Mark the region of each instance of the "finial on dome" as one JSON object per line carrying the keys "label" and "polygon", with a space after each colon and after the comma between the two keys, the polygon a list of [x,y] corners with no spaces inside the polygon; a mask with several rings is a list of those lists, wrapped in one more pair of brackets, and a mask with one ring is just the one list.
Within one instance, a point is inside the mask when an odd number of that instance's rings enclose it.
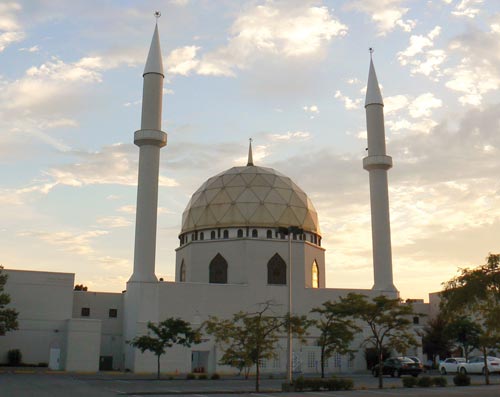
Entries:
{"label": "finial on dome", "polygon": [[247,166],[254,166],[253,162],[252,145],[252,138],[249,138],[249,144],[248,161]]}

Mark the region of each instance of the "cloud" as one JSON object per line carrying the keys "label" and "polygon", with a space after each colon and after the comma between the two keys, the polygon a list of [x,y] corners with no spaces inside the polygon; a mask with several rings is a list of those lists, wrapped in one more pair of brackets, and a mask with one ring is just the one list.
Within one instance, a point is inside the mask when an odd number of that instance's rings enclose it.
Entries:
{"label": "cloud", "polygon": [[39,50],[40,50],[38,45],[34,45],[34,46],[27,48],[20,48],[19,51],[32,52],[30,53],[39,52]]}
{"label": "cloud", "polygon": [[435,97],[433,93],[425,93],[415,98],[408,108],[410,116],[414,118],[419,118],[423,116],[427,117],[431,115],[433,109],[440,108],[442,105],[442,101]]}
{"label": "cloud", "polygon": [[384,35],[392,31],[397,27],[400,28],[406,32],[410,32],[415,27],[416,23],[414,20],[408,19],[404,20],[403,18],[409,9],[402,7],[403,0],[352,0],[346,3],[345,8],[349,10],[353,10],[364,13],[370,16],[373,21],[377,26],[380,35]]}
{"label": "cloud", "polygon": [[317,105],[313,105],[309,106],[303,106],[303,109],[305,112],[310,114],[310,118],[312,119],[317,115],[320,113]]}
{"label": "cloud", "polygon": [[384,98],[384,113],[387,117],[388,116],[392,113],[399,111],[399,110],[407,108],[409,101],[408,97],[404,95],[396,95],[394,96],[390,96],[386,98]]}
{"label": "cloud", "polygon": [[449,46],[449,50],[461,60],[455,65],[451,65],[443,71],[447,78],[446,87],[460,93],[459,102],[463,105],[468,105],[477,106],[482,105],[484,95],[492,91],[496,91],[500,86],[500,32],[497,28],[500,19],[500,15],[498,14],[491,18],[489,29],[485,31],[470,27],[466,32],[452,40]]}
{"label": "cloud", "polygon": [[30,237],[39,239],[51,245],[58,246],[60,250],[61,250],[79,255],[87,255],[92,254],[95,252],[91,245],[92,240],[104,235],[108,235],[108,232],[103,230],[93,230],[79,233],[65,232],[26,231],[17,234],[21,237]]}
{"label": "cloud", "polygon": [[347,27],[331,15],[327,7],[311,6],[309,2],[303,2],[292,3],[281,1],[268,1],[264,4],[250,6],[240,13],[230,28],[230,35],[227,45],[208,52],[197,58],[197,52],[202,48],[197,46],[188,46],[176,49],[169,54],[168,58],[171,63],[169,70],[173,73],[186,75],[193,71],[201,75],[230,76],[235,76],[236,70],[248,68],[260,55],[283,57],[290,59],[315,56],[321,52],[326,45],[335,37],[346,35]]}
{"label": "cloud", "polygon": [[0,34],[0,52],[2,52],[6,47],[15,42],[22,41],[26,35],[22,32],[5,32]]}
{"label": "cloud", "polygon": [[[117,144],[103,147],[101,151],[92,153],[77,151],[71,153],[78,159],[74,163],[51,168],[45,172],[54,185],[64,185],[76,187],[88,185],[111,184],[133,186],[137,185],[137,154],[133,145],[129,144]],[[176,186],[179,184],[173,179],[160,175],[159,180],[159,185],[169,187]]]}
{"label": "cloud", "polygon": [[170,53],[166,59],[166,63],[168,66],[168,72],[173,74],[177,74],[185,76],[189,75],[190,72],[196,69],[200,62],[196,57],[197,51],[201,48],[196,46],[187,46],[175,49]]}
{"label": "cloud", "polygon": [[272,141],[277,141],[281,142],[293,140],[306,140],[310,139],[311,135],[309,132],[302,131],[298,131],[292,132],[290,131],[284,134],[270,134],[269,137]]}
{"label": "cloud", "polygon": [[18,20],[17,15],[21,10],[21,5],[17,3],[13,2],[6,2],[0,4],[0,52],[4,51],[6,47],[13,43],[18,42],[24,40],[25,34],[21,29],[20,24]]}
{"label": "cloud", "polygon": [[441,65],[447,58],[445,51],[440,49],[434,49],[434,39],[440,35],[441,31],[441,26],[436,26],[426,35],[411,35],[409,45],[404,51],[398,52],[397,57],[401,65],[411,65],[411,74],[422,74],[429,77],[437,81],[442,74],[440,69]]}
{"label": "cloud", "polygon": [[128,205],[124,206],[121,206],[117,211],[129,214],[135,214],[136,212],[136,206],[134,205]]}
{"label": "cloud", "polygon": [[359,109],[361,105],[362,101],[362,98],[352,99],[342,94],[338,89],[335,93],[334,97],[339,100],[343,102],[346,109],[349,110]]}
{"label": "cloud", "polygon": [[96,221],[101,227],[108,228],[120,228],[127,227],[133,224],[132,221],[126,218],[119,216],[107,216],[105,217],[100,218]]}
{"label": "cloud", "polygon": [[182,7],[187,5],[189,4],[189,0],[170,0],[170,3],[174,5]]}
{"label": "cloud", "polygon": [[310,106],[304,106],[303,109],[306,112],[312,113],[319,114],[319,110],[317,106],[318,105],[312,105]]}
{"label": "cloud", "polygon": [[481,11],[479,7],[485,0],[461,0],[455,7],[454,11],[452,11],[452,15],[458,16],[462,16],[470,18],[475,18],[479,13]]}

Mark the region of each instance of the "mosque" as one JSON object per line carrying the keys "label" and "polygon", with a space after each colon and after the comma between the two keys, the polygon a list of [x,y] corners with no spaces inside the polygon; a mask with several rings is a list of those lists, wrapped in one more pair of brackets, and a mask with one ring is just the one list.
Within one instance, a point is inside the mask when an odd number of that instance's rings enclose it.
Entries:
{"label": "mosque", "polygon": [[[158,280],[155,274],[155,260],[160,149],[167,145],[167,134],[161,130],[162,95],[164,75],[158,30],[156,25],[144,72],[141,130],[134,133],[134,142],[139,148],[138,184],[133,272],[123,293],[74,291],[74,274],[17,270],[4,270],[10,276],[5,291],[11,295],[11,306],[19,311],[19,329],[0,338],[0,361],[6,361],[7,350],[19,348],[26,363],[46,363],[50,368],[70,371],[127,370],[135,372],[155,372],[156,358],[131,347],[125,342],[147,332],[146,323],[161,321],[169,317],[180,317],[197,327],[211,314],[226,319],[239,311],[253,311],[265,302],[271,301],[276,314],[286,314],[292,300],[292,314],[308,314],[312,308],[351,292],[374,296],[382,294],[397,298],[399,294],[393,283],[387,172],[392,166],[392,158],[386,154],[383,107],[383,102],[372,60],[370,64],[365,105],[369,150],[362,164],[369,174],[372,227],[374,286],[370,289],[334,289],[325,287],[325,252],[317,212],[307,194],[292,180],[278,171],[254,163],[250,143],[247,164],[231,168],[208,179],[193,194],[183,214],[176,257],[175,281]],[[220,350],[209,337],[191,348],[172,347],[162,358],[162,371],[176,373],[199,371],[229,373],[235,370],[219,364]],[[307,345],[295,341],[293,348],[293,369],[305,373],[317,373],[320,350],[314,343],[316,335],[310,334]],[[354,357],[335,355],[327,361],[328,372],[365,370],[367,365],[361,351]],[[261,362],[262,373],[285,372],[287,367],[287,346],[285,336],[277,346],[275,359]],[[357,348],[365,336],[360,332],[353,344]],[[413,353],[421,356],[421,349]]]}

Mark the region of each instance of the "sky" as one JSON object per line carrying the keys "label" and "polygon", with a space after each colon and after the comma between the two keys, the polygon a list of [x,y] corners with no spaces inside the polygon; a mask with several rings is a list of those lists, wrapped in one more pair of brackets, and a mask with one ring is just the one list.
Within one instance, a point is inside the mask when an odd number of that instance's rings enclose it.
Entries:
{"label": "sky", "polygon": [[367,144],[364,99],[369,63],[369,46],[374,48],[373,58],[384,100],[387,151],[394,163],[389,176],[394,281],[403,298],[425,298],[463,268],[483,264],[488,253],[500,252],[500,2],[495,0],[354,0],[348,1],[280,0],[165,0],[161,1],[87,0],[5,0],[0,5],[0,262],[5,268],[76,273],[76,281],[95,291],[122,292],[132,272],[138,151],[132,135],[140,126],[142,74],[155,23],[154,10],[162,11],[158,24],[166,74],[163,105],[163,130],[168,133],[168,144],[161,152],[156,274],[166,280],[173,280],[182,213],[192,194],[206,179],[232,166],[245,165],[249,137],[253,138],[254,164],[273,168],[292,178],[310,197],[318,212],[326,255],[328,288],[371,288],[373,281],[368,174],[361,166]]}

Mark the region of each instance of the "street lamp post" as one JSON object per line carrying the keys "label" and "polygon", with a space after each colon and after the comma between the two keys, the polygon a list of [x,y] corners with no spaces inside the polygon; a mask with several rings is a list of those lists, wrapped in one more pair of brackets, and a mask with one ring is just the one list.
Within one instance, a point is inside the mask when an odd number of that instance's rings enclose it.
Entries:
{"label": "street lamp post", "polygon": [[291,226],[287,228],[279,228],[280,233],[288,235],[288,304],[288,314],[289,316],[287,342],[288,347],[287,356],[287,383],[292,384],[293,380],[293,376],[292,372],[293,368],[293,340],[291,319],[293,307],[292,295],[292,235],[300,235],[303,233],[303,229],[295,226]]}

